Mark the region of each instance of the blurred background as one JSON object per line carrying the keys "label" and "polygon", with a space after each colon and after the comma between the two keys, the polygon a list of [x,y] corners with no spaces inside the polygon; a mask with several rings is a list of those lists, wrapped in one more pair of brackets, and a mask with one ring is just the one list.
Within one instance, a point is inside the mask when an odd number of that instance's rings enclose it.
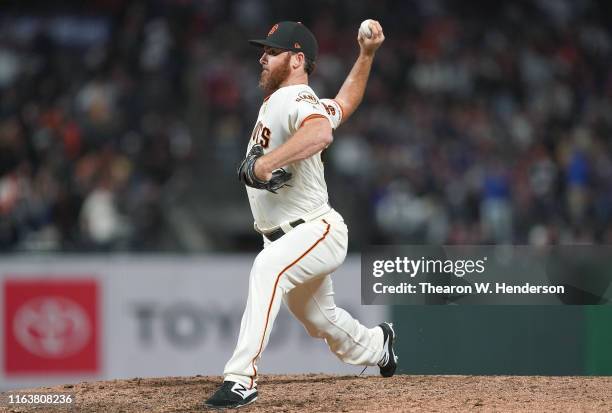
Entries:
{"label": "blurred background", "polygon": [[319,37],[320,57],[311,84],[320,97],[335,97],[358,52],[355,36],[360,22],[368,16],[382,21],[387,38],[376,59],[364,101],[352,119],[335,132],[335,142],[324,154],[331,203],[348,219],[352,251],[370,243],[612,243],[612,32],[612,6],[606,1],[547,0],[493,3],[486,1],[312,1],[307,9],[279,1],[154,0],[146,1],[99,0],[87,2],[3,2],[0,18],[0,245],[1,251],[156,251],[187,252],[256,250],[259,246],[244,190],[235,179],[235,167],[243,156],[260,104],[258,51],[245,40],[264,36],[273,23],[282,19],[302,20]]}
{"label": "blurred background", "polygon": [[[358,53],[357,30],[361,21],[370,17],[381,21],[387,39],[377,55],[364,101],[352,118],[335,132],[335,142],[323,155],[331,204],[346,218],[350,232],[349,259],[337,276],[338,303],[372,325],[392,316],[404,338],[403,373],[534,374],[612,374],[610,311],[601,307],[491,308],[360,306],[358,252],[370,244],[612,244],[612,3],[604,0],[442,1],[309,1],[307,6],[279,0],[96,0],[88,1],[3,1],[0,9],[0,276],[3,282],[3,367],[0,388],[33,385],[58,374],[56,381],[153,375],[219,374],[236,340],[250,264],[262,241],[255,232],[244,188],[236,181],[235,168],[242,158],[263,97],[258,87],[260,51],[248,45],[247,39],[262,37],[280,20],[303,21],[317,36],[321,52],[310,84],[320,97],[334,98]],[[349,371],[317,341],[318,354],[298,322],[278,323],[267,356],[269,372]]]}

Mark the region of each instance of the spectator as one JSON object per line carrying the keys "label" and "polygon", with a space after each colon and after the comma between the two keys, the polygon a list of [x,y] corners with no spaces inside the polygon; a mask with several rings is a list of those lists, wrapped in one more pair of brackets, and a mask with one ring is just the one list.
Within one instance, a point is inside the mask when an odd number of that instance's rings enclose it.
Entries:
{"label": "spectator", "polygon": [[[320,1],[298,15],[321,37],[320,59],[312,83],[321,96],[333,97],[353,58],[356,24],[366,15],[382,20],[389,38],[373,71],[367,95],[354,121],[335,132],[336,142],[323,154],[332,172],[328,181],[348,223],[361,228],[352,239],[361,245],[373,242],[502,243],[610,242],[612,223],[612,72],[612,37],[609,7],[606,1],[574,2],[524,1],[491,6],[491,2],[387,2],[387,7]],[[160,2],[93,2],[84,14],[61,5],[40,11],[35,7],[3,10],[0,41],[0,250],[54,250],[133,249],[188,251],[208,244],[220,250],[245,245],[244,238],[256,241],[247,222],[230,226],[226,217],[245,217],[243,194],[232,173],[240,158],[261,96],[244,86],[258,79],[257,52],[245,40],[294,13],[293,6],[279,0],[223,0]],[[214,235],[215,243],[197,241],[198,234]]]}

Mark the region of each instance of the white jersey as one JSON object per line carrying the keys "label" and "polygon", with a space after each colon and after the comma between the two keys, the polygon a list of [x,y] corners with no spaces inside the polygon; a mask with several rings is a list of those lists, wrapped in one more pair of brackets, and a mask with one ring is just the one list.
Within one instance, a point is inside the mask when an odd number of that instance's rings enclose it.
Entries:
{"label": "white jersey", "polygon": [[[283,167],[293,175],[287,186],[278,190],[276,194],[269,191],[246,187],[250,204],[256,226],[261,232],[295,220],[327,204],[328,200],[327,186],[324,177],[324,167],[319,153],[308,158]],[[264,153],[268,153],[288,140],[307,120],[319,117],[328,118],[334,130],[342,121],[342,109],[336,101],[329,99],[319,99],[310,87],[304,83],[280,88],[263,101],[246,153],[258,142],[264,149]]]}

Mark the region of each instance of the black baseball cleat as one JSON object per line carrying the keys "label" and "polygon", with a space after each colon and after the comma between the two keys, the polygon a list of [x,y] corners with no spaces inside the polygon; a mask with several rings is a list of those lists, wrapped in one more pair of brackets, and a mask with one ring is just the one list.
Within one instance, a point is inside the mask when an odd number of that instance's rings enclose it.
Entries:
{"label": "black baseball cleat", "polygon": [[383,356],[378,364],[381,376],[385,377],[389,377],[393,376],[396,370],[398,357],[395,354],[393,346],[396,335],[393,329],[392,323],[383,322],[379,326],[383,332]]}
{"label": "black baseball cleat", "polygon": [[220,387],[204,404],[205,406],[219,409],[224,408],[238,408],[249,404],[255,401],[257,398],[258,393],[256,388],[249,389],[245,386],[239,383],[231,381],[224,381]]}

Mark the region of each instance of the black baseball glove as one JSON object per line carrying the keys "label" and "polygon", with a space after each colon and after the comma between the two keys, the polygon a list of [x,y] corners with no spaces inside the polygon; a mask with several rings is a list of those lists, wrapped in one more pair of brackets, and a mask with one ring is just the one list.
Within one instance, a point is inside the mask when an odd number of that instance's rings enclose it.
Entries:
{"label": "black baseball glove", "polygon": [[286,182],[292,178],[292,174],[280,168],[272,172],[272,176],[270,180],[266,181],[262,181],[256,177],[254,170],[256,160],[264,154],[262,146],[256,143],[251,149],[239,166],[237,171],[238,179],[246,185],[253,188],[267,190],[273,193],[277,193],[276,191],[286,185],[289,186]]}

